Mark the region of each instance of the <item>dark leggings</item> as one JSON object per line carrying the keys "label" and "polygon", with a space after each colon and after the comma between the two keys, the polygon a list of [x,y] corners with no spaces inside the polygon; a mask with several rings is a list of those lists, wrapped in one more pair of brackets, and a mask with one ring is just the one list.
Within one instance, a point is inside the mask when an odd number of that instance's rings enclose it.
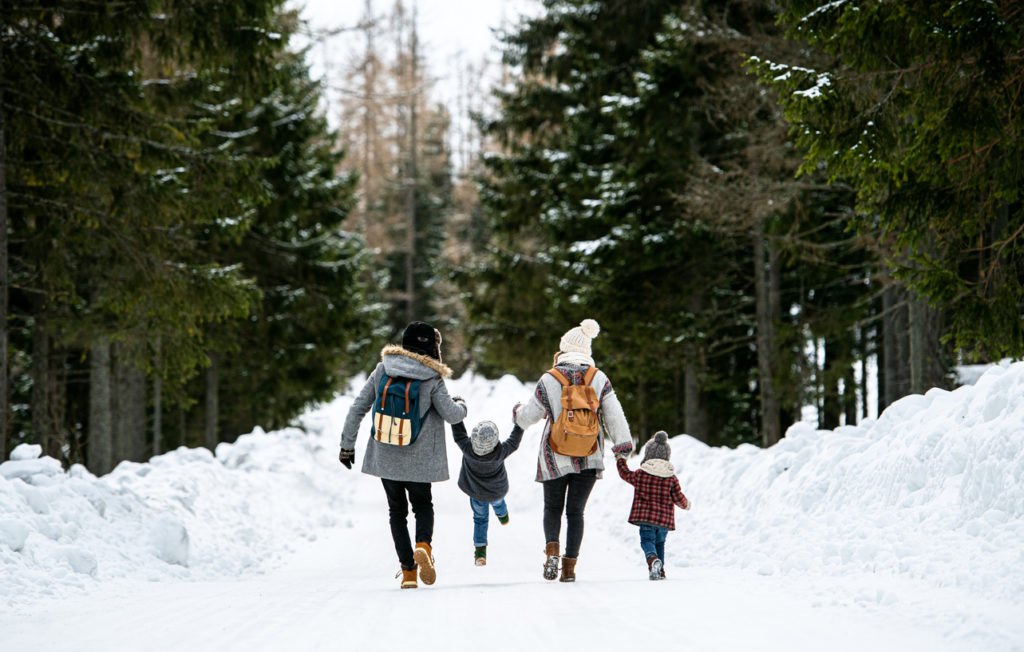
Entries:
{"label": "dark leggings", "polygon": [[413,551],[407,524],[407,518],[410,502],[415,518],[415,530],[416,542],[431,544],[434,521],[434,516],[430,483],[396,481],[386,479],[382,479],[388,502],[390,526],[396,552],[403,568],[412,570],[416,566],[413,556]]}
{"label": "dark leggings", "polygon": [[572,473],[559,478],[543,482],[544,490],[544,511],[543,524],[546,542],[559,542],[563,509],[567,520],[567,533],[564,557],[577,558],[584,531],[584,512],[587,500],[596,481],[596,470],[589,469],[578,473]]}

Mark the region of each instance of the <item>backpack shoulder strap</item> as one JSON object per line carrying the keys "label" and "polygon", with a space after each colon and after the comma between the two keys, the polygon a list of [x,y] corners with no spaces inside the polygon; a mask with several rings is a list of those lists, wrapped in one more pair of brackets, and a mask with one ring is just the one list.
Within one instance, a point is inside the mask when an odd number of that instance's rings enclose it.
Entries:
{"label": "backpack shoulder strap", "polygon": [[597,367],[592,365],[587,371],[584,375],[583,380],[583,384],[589,386],[592,382],[598,370]]}
{"label": "backpack shoulder strap", "polygon": [[557,381],[563,386],[569,386],[570,382],[565,376],[565,375],[554,367],[546,372],[556,378]]}

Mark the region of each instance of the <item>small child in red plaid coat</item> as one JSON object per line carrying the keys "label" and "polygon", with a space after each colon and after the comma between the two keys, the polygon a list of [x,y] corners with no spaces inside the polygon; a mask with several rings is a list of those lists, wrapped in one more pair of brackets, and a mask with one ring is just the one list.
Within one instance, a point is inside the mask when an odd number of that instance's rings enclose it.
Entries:
{"label": "small child in red plaid coat", "polygon": [[641,548],[646,556],[650,580],[660,580],[665,578],[664,566],[665,558],[664,544],[668,532],[675,529],[674,516],[674,505],[690,510],[690,503],[682,492],[673,466],[669,461],[671,450],[666,432],[660,430],[644,448],[644,458],[638,471],[629,471],[624,454],[617,455],[616,463],[620,477],[634,486],[634,496],[628,522],[639,526]]}

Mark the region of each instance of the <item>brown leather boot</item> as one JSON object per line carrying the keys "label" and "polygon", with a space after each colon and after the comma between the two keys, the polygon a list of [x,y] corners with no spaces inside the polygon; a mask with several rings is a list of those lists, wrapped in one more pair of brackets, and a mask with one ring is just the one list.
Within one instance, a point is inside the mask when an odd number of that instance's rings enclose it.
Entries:
{"label": "brown leather boot", "polygon": [[559,541],[547,542],[545,548],[545,553],[546,559],[543,568],[543,577],[547,580],[554,580],[558,577],[559,565]]}
{"label": "brown leather boot", "polygon": [[436,578],[436,572],[430,544],[423,542],[418,542],[414,551],[414,558],[419,568],[419,579],[426,585],[432,585]]}
{"label": "brown leather boot", "polygon": [[575,573],[575,567],[577,560],[577,558],[562,557],[561,575],[558,581],[565,582],[574,582],[576,578]]}
{"label": "brown leather boot", "polygon": [[402,579],[401,586],[402,589],[413,589],[418,588],[417,579],[417,568],[414,566],[410,569],[401,568]]}

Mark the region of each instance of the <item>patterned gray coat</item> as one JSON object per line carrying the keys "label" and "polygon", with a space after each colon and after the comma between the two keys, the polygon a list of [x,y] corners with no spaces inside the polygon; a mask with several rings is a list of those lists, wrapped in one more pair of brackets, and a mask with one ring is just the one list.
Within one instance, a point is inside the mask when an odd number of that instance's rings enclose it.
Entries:
{"label": "patterned gray coat", "polygon": [[[403,447],[379,443],[370,435],[363,457],[362,472],[389,480],[419,482],[435,482],[447,480],[449,476],[445,439],[444,422],[459,423],[465,419],[468,407],[452,400],[443,379],[451,376],[450,368],[431,357],[410,352],[397,345],[388,345],[381,352],[382,361],[370,375],[348,413],[341,437],[341,448],[354,450],[359,430],[366,414],[371,410],[374,403],[381,374],[386,372],[390,377],[401,377],[421,380],[419,404],[422,421],[419,435],[413,444]],[[368,422],[365,427],[367,436],[371,427]]]}

